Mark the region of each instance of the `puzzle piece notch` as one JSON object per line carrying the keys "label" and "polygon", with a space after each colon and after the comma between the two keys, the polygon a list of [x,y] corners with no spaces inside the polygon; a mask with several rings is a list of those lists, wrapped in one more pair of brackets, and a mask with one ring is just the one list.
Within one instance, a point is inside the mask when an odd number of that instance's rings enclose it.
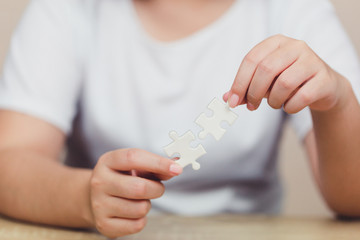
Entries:
{"label": "puzzle piece notch", "polygon": [[190,146],[190,143],[195,140],[195,135],[190,131],[186,132],[184,135],[180,136],[174,131],[170,131],[169,135],[173,142],[163,148],[168,157],[170,157],[174,155],[175,154],[180,154],[180,159],[176,161],[174,162],[176,162],[183,167],[187,166],[187,165],[191,164],[193,169],[195,170],[199,170],[200,169],[200,165],[196,160],[203,155],[207,153],[201,144],[194,148]]}
{"label": "puzzle piece notch", "polygon": [[207,117],[205,113],[200,114],[200,115],[195,121],[196,125],[197,124],[204,129],[198,135],[200,139],[204,139],[208,134],[214,135],[213,136],[216,140],[220,140],[226,131],[220,125],[222,121],[226,121],[231,126],[239,116],[233,112],[227,103],[222,103],[218,98],[214,98],[207,107],[214,112],[211,117]]}

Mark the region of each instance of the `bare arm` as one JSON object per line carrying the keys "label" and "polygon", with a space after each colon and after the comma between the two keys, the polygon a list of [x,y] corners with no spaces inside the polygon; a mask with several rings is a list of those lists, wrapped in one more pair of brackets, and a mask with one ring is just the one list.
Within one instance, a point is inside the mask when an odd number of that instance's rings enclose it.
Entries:
{"label": "bare arm", "polygon": [[[11,217],[28,221],[59,226],[72,227],[95,227],[106,236],[113,238],[138,232],[143,229],[146,223],[146,216],[151,207],[150,200],[160,197],[164,192],[164,186],[160,180],[167,180],[181,173],[183,168],[171,160],[140,149],[120,149],[109,152],[100,157],[94,170],[77,169],[63,166],[58,160],[64,144],[65,135],[53,126],[36,118],[13,112],[0,110],[0,203],[0,213]],[[148,180],[145,176],[150,176]]]}
{"label": "bare arm", "polygon": [[307,136],[306,143],[316,178],[325,199],[331,208],[338,214],[352,216],[360,216],[360,184],[359,180],[360,166],[360,107],[348,80],[336,72],[321,59],[305,42],[293,39],[280,35],[276,35],[265,40],[253,48],[246,56],[241,64],[230,91],[224,95],[224,100],[229,102],[230,106],[234,107],[241,104],[247,104],[247,108],[252,111],[256,110],[261,103],[263,98],[267,98],[268,104],[275,109],[281,109],[290,114],[296,113],[308,106],[311,111],[315,130]]}
{"label": "bare arm", "polygon": [[8,111],[0,111],[0,203],[0,213],[12,217],[29,221],[60,226],[77,227],[90,227],[89,186],[91,170],[72,169],[62,165],[59,161],[59,157],[62,151],[65,137],[63,133],[53,126],[35,118],[25,115]]}
{"label": "bare arm", "polygon": [[360,216],[360,183],[359,179],[360,169],[360,107],[349,85],[344,96],[345,96],[344,103],[340,106],[329,111],[322,112],[316,111],[312,111],[314,130],[305,138],[305,143],[314,174],[322,193],[330,208],[340,215],[353,216]]}

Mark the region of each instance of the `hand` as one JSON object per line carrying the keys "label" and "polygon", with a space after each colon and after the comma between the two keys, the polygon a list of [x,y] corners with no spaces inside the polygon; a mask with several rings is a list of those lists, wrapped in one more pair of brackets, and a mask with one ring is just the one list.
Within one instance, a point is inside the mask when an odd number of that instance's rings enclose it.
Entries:
{"label": "hand", "polygon": [[256,110],[259,106],[263,98],[267,98],[268,104],[275,109],[283,108],[287,113],[296,113],[308,106],[311,110],[322,111],[327,111],[334,107],[342,104],[346,95],[345,90],[348,85],[346,79],[332,69],[318,56],[313,51],[305,42],[293,39],[280,35],[276,35],[265,40],[253,48],[246,56],[241,64],[230,91],[223,96],[225,102],[229,101],[230,107],[235,107],[241,104],[247,104],[248,110]]}
{"label": "hand", "polygon": [[[172,160],[138,149],[122,149],[104,154],[99,160],[92,174],[90,186],[90,202],[93,219],[93,225],[103,234],[108,237],[113,238],[135,233],[141,231],[144,227],[146,223],[146,216],[151,207],[150,199],[159,198],[164,192],[164,186],[159,180],[167,180],[181,173],[183,168]],[[147,175],[148,178],[141,177]]]}

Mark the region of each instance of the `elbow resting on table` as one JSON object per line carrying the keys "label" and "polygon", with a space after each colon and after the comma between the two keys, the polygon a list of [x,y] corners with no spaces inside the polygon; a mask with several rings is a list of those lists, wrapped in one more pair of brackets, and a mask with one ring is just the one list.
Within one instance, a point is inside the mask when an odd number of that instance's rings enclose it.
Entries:
{"label": "elbow resting on table", "polygon": [[339,192],[330,194],[329,193],[325,195],[325,199],[328,206],[333,213],[340,217],[352,218],[356,218],[360,219],[360,201],[356,194],[352,194],[350,193],[344,194],[344,190],[343,193],[339,195]]}

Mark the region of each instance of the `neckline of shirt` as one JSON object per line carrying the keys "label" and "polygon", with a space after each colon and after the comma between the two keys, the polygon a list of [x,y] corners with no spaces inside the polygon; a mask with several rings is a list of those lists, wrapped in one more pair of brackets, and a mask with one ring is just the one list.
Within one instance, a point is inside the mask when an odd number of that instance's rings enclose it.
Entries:
{"label": "neckline of shirt", "polygon": [[218,33],[218,29],[226,27],[227,23],[236,15],[237,9],[241,7],[242,0],[236,0],[229,9],[218,18],[214,21],[204,27],[193,33],[189,35],[179,39],[171,41],[162,41],[157,39],[152,36],[145,30],[143,25],[139,18],[132,0],[127,0],[126,3],[131,21],[133,22],[135,32],[142,41],[151,46],[155,48],[170,49],[181,48],[197,42],[201,43],[206,38]]}

